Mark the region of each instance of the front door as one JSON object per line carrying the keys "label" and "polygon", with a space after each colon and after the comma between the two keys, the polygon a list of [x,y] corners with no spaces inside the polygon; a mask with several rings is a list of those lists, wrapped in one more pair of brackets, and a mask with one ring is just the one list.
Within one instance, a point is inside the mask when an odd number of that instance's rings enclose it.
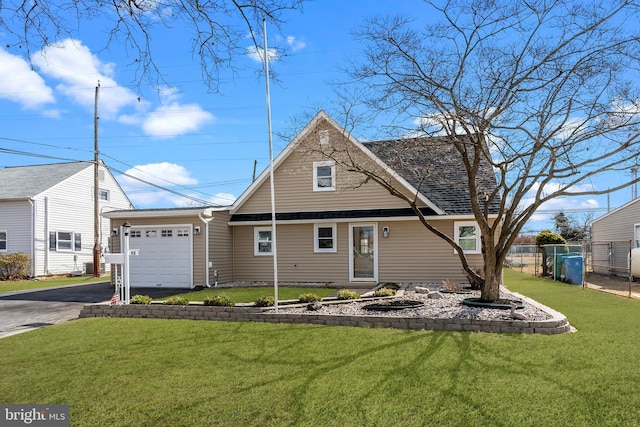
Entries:
{"label": "front door", "polygon": [[377,281],[377,232],[376,234],[377,226],[374,222],[369,224],[350,224],[350,245],[351,249],[350,268],[350,281]]}

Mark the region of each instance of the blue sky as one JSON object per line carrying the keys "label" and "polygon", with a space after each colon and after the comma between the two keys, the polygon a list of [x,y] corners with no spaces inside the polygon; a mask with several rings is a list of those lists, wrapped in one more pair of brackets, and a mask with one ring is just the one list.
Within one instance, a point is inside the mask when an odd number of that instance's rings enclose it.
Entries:
{"label": "blue sky", "polygon": [[[260,73],[261,65],[250,53],[251,39],[246,40],[247,54],[236,59],[239,72],[221,72],[220,93],[211,93],[203,83],[199,60],[192,55],[188,32],[177,29],[154,34],[154,58],[171,87],[147,84],[137,85],[137,70],[124,47],[114,43],[105,48],[107,36],[90,22],[81,22],[77,32],[59,46],[32,52],[28,63],[24,50],[16,47],[6,48],[8,35],[0,34],[0,148],[15,150],[21,154],[0,153],[0,167],[49,163],[65,160],[89,160],[93,159],[94,111],[95,89],[99,80],[99,140],[101,156],[108,166],[135,175],[164,187],[218,204],[230,204],[250,185],[255,161],[258,173],[268,165],[268,138],[264,79]],[[404,13],[414,17],[422,2],[354,2],[335,0],[321,0],[305,4],[303,12],[291,12],[279,33],[275,27],[268,30],[269,46],[287,47],[289,54],[271,65],[280,80],[271,84],[271,105],[274,132],[289,130],[291,119],[319,105],[326,105],[332,96],[331,81],[345,78],[341,71],[347,59],[358,55],[361,49],[351,35],[353,29],[367,17],[375,14]],[[618,207],[631,199],[631,188],[610,195],[554,200],[543,207],[550,211],[562,210],[578,219],[584,217],[584,209],[593,209],[597,218],[607,206]],[[184,206],[194,202],[148,187],[115,173],[117,179],[138,208]],[[542,215],[531,222],[531,232],[548,226],[548,215]],[[622,174],[599,186],[611,185],[631,177]],[[275,137],[276,155],[286,143]],[[355,129],[356,137],[366,134]]]}

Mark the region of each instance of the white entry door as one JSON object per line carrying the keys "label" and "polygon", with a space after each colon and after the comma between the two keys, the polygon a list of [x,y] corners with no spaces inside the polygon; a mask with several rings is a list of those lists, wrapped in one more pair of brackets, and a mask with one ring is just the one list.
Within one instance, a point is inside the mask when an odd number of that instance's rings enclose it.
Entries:
{"label": "white entry door", "polygon": [[131,227],[130,249],[139,249],[139,254],[135,256],[130,256],[130,279],[131,287],[156,287],[179,288],[191,288],[193,283],[192,274],[192,232],[191,225],[181,226],[165,226]]}
{"label": "white entry door", "polygon": [[350,281],[377,281],[378,273],[377,242],[377,224],[373,223],[368,223],[364,224],[350,224],[350,243],[351,253],[349,267],[350,265]]}

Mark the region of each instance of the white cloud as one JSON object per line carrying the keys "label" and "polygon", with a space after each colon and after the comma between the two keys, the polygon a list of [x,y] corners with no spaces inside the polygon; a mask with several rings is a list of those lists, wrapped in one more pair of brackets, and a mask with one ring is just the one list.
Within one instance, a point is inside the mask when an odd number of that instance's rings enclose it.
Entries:
{"label": "white cloud", "polygon": [[[600,207],[598,201],[591,197],[585,196],[579,197],[558,197],[550,200],[542,204],[537,210],[530,220],[532,222],[544,223],[544,222],[552,224],[552,220],[554,215],[559,212],[584,211],[594,210]],[[520,204],[523,208],[529,206],[534,202],[536,193],[541,186],[537,182]],[[596,188],[591,184],[581,184],[571,188],[571,191],[577,192],[582,191],[592,191]],[[560,183],[550,183],[545,185],[545,194],[549,194],[561,188]]]}
{"label": "white cloud", "polygon": [[33,109],[55,102],[53,91],[37,73],[32,70],[28,62],[18,56],[13,55],[0,48],[0,98],[21,104],[24,108]]}
{"label": "white cloud", "polygon": [[192,186],[198,184],[198,180],[192,177],[189,171],[182,166],[174,163],[162,162],[136,166],[124,172],[129,176],[122,175],[117,178],[125,192],[129,197],[134,205],[139,207],[158,206],[165,206],[185,205],[189,203],[189,200],[169,192],[161,190],[131,177],[132,176],[159,186],[174,189],[178,192],[186,194],[186,190],[180,188],[176,189],[176,185],[181,186]]}
{"label": "white cloud", "polygon": [[124,108],[138,104],[138,97],[130,90],[119,85],[113,78],[115,66],[113,63],[104,63],[95,55],[79,40],[67,39],[58,44],[49,46],[32,56],[32,60],[42,74],[60,81],[56,89],[84,107],[93,109],[95,102],[95,88],[100,81],[99,100],[99,116],[107,118],[113,118]]}
{"label": "white cloud", "polygon": [[[246,49],[247,55],[252,59],[257,62],[263,62],[265,56],[264,49],[256,46],[252,46]],[[272,62],[279,59],[279,57],[276,49],[272,48],[267,48],[267,57],[271,63]]]}
{"label": "white cloud", "polygon": [[306,43],[297,39],[293,36],[287,36],[286,39],[287,43],[294,53],[295,52],[305,48],[306,47]]}
{"label": "white cloud", "polygon": [[237,197],[230,193],[218,193],[209,199],[212,204],[217,205],[230,205],[236,201]]}
{"label": "white cloud", "polygon": [[197,130],[201,126],[206,123],[214,120],[214,116],[196,104],[181,104],[173,102],[168,104],[162,105],[148,115],[144,120],[142,125],[144,132],[148,135],[161,138],[168,138]]}

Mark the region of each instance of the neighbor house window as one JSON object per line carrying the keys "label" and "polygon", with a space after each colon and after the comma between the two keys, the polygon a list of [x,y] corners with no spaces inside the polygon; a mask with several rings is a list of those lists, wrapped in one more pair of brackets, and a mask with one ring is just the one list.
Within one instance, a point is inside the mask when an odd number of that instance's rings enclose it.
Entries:
{"label": "neighbor house window", "polygon": [[314,252],[337,252],[336,228],[336,224],[327,224],[317,225],[317,223],[314,227]]}
{"label": "neighbor house window", "polygon": [[1,232],[0,230],[0,252],[6,252],[7,250],[7,232],[6,230],[2,230]]}
{"label": "neighbor house window", "polygon": [[104,201],[109,201],[109,191],[107,190],[99,189],[99,200]]}
{"label": "neighbor house window", "polygon": [[473,222],[455,222],[454,226],[455,238],[455,242],[463,249],[464,253],[480,253],[480,232],[477,223]]}
{"label": "neighbor house window", "polygon": [[55,232],[49,232],[49,250],[54,251],[82,251],[81,240],[81,233],[77,233],[64,231],[59,231]]}
{"label": "neighbor house window", "polygon": [[325,161],[321,162],[313,162],[313,191],[331,191],[335,190],[336,181],[335,176],[335,163],[331,161]]}
{"label": "neighbor house window", "polygon": [[271,227],[256,227],[254,230],[254,255],[258,256],[263,255],[273,255],[273,249],[272,232]]}

